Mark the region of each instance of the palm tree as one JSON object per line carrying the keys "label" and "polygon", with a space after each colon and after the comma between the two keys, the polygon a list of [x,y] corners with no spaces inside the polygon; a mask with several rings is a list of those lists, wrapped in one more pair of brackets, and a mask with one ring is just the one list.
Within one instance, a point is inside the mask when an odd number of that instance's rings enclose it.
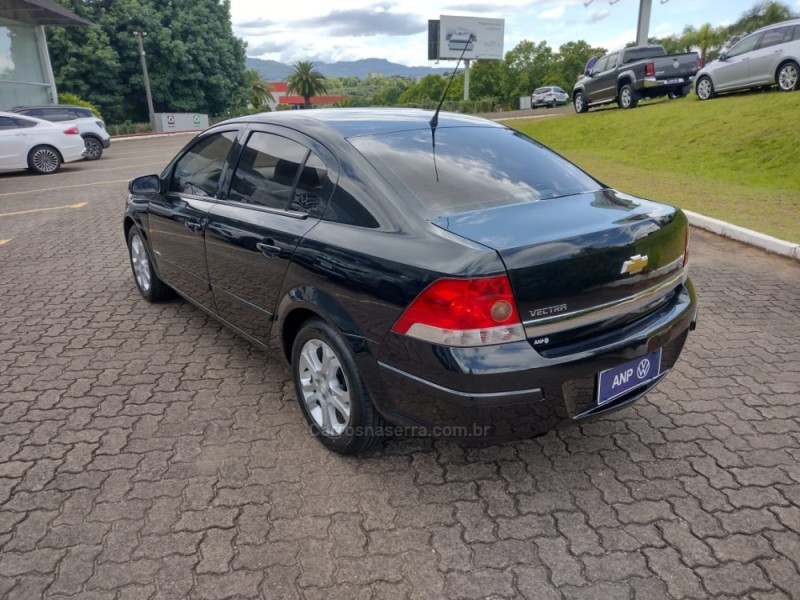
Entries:
{"label": "palm tree", "polygon": [[254,69],[246,70],[245,77],[245,84],[247,92],[248,103],[252,109],[261,110],[265,108],[269,111],[269,104],[274,102],[274,98],[271,92],[271,88],[269,83],[261,79],[260,74]]}
{"label": "palm tree", "polygon": [[680,38],[680,42],[686,52],[691,52],[693,47],[697,44],[697,36],[698,32],[692,25],[686,25],[683,30]]}
{"label": "palm tree", "polygon": [[720,31],[712,27],[711,23],[706,23],[695,32],[694,41],[700,52],[700,56],[701,66],[705,66],[707,55],[709,50],[718,47],[722,42],[722,35]]}
{"label": "palm tree", "polygon": [[318,95],[327,94],[327,89],[324,81],[326,77],[318,71],[314,70],[314,63],[310,61],[299,61],[293,67],[293,72],[286,77],[287,91],[292,94],[296,94],[304,97],[304,108],[308,109],[311,108],[311,97]]}

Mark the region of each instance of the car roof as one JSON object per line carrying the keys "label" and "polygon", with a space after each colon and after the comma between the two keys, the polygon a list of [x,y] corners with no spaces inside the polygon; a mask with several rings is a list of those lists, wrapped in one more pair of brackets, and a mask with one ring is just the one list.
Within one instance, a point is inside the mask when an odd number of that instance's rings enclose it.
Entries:
{"label": "car roof", "polygon": [[17,119],[24,119],[34,121],[41,124],[46,124],[50,126],[56,125],[52,122],[37,117],[26,115],[22,115],[18,113],[11,111],[0,111],[0,116],[2,116]]}
{"label": "car roof", "polygon": [[70,108],[88,110],[92,110],[88,108],[75,105],[67,104],[45,104],[43,105],[32,105],[16,106],[10,110],[15,111],[25,109],[55,108]]}
{"label": "car roof", "polygon": [[[224,123],[259,123],[281,125],[301,130],[316,131],[322,133],[326,130],[331,133],[335,130],[341,137],[350,137],[429,128],[434,111],[414,109],[378,108],[332,108],[330,109],[293,110],[264,113],[232,119]],[[439,112],[437,128],[454,127],[495,127],[502,128],[503,126],[485,119],[456,113]]]}
{"label": "car roof", "polygon": [[751,33],[756,33],[769,30],[780,27],[790,25],[800,25],[800,17],[795,19],[791,19],[786,21],[775,23],[762,27]]}

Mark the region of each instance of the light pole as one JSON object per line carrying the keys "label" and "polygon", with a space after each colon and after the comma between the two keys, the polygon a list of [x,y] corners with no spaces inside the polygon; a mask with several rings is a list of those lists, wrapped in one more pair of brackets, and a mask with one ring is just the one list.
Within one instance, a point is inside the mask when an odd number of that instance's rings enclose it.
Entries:
{"label": "light pole", "polygon": [[148,110],[151,129],[155,132],[155,116],[146,61],[145,52],[143,46],[143,36],[147,36],[146,32],[135,31],[133,32],[137,39],[143,73]]}

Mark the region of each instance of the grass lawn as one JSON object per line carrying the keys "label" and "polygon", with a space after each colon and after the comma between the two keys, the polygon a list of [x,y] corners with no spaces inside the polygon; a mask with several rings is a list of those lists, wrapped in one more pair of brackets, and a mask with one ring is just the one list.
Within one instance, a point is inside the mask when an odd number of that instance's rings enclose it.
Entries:
{"label": "grass lawn", "polygon": [[786,93],[773,91],[722,96],[702,103],[694,96],[672,101],[664,99],[645,102],[635,110],[598,109],[579,115],[572,113],[549,118],[508,121],[509,125],[522,131],[554,149],[606,184],[629,193],[665,202],[800,244],[800,92]]}

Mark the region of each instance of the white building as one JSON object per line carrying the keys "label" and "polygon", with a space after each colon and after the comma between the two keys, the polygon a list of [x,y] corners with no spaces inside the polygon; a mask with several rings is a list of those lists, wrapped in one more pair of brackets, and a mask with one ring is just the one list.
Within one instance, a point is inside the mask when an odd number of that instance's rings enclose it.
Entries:
{"label": "white building", "polygon": [[44,29],[44,25],[55,25],[66,26],[91,24],[70,11],[50,0],[0,0],[0,110],[5,110],[16,106],[57,103],[57,95],[55,82],[49,57]]}

